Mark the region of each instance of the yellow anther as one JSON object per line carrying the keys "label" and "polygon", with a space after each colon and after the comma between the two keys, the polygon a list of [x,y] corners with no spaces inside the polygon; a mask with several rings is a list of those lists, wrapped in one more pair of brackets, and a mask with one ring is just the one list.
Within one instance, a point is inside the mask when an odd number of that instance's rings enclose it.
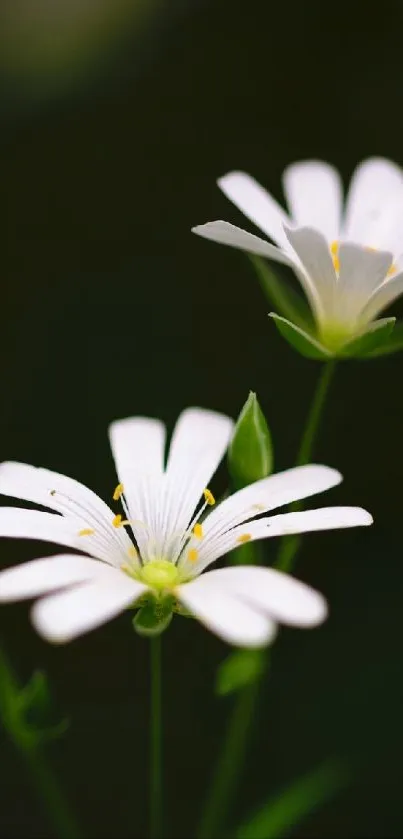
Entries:
{"label": "yellow anther", "polygon": [[188,552],[188,559],[190,562],[194,562],[197,560],[198,556],[198,551],[195,549],[190,549]]}
{"label": "yellow anther", "polygon": [[113,495],[113,499],[114,501],[118,501],[122,495],[124,491],[123,483],[119,483],[115,489]]}
{"label": "yellow anther", "polygon": [[123,563],[120,567],[120,571],[121,570],[124,572],[129,573],[130,571],[130,569],[128,565],[124,564]]}
{"label": "yellow anther", "polygon": [[340,261],[338,256],[339,246],[339,242],[336,240],[332,242],[330,246],[330,250],[332,257],[333,264],[336,271],[337,272],[339,272],[340,268]]}
{"label": "yellow anther", "polygon": [[193,529],[193,533],[196,538],[201,539],[203,538],[203,528],[201,524],[200,523],[196,523]]}
{"label": "yellow anther", "polygon": [[133,545],[129,547],[128,552],[128,556],[133,559],[137,558],[138,553],[134,545]]}
{"label": "yellow anther", "polygon": [[122,514],[118,514],[113,518],[112,523],[113,527],[118,528],[130,525],[132,523],[128,520],[122,520]]}
{"label": "yellow anther", "polygon": [[237,539],[237,542],[241,544],[243,544],[251,540],[251,538],[252,538],[250,533],[243,533],[245,534],[241,534]]}
{"label": "yellow anther", "polygon": [[94,535],[95,531],[94,529],[90,528],[84,528],[80,530],[78,534],[80,536],[89,536]]}
{"label": "yellow anther", "polygon": [[253,506],[252,504],[252,509],[258,512],[262,512],[265,510],[265,506],[262,504],[254,504]]}
{"label": "yellow anther", "polygon": [[387,272],[387,276],[391,276],[396,273],[397,267],[395,263],[392,263],[392,264],[388,270]]}
{"label": "yellow anther", "polygon": [[215,499],[211,491],[207,488],[205,488],[203,492],[204,498],[207,504],[207,505],[212,506],[216,504]]}

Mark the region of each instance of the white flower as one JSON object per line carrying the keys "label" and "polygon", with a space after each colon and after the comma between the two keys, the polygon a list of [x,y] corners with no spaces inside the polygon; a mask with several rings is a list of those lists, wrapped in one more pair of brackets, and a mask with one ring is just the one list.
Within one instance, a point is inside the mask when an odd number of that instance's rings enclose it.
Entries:
{"label": "white flower", "polygon": [[220,188],[233,203],[276,244],[271,243],[224,221],[215,221],[193,228],[194,232],[206,238],[291,266],[301,283],[315,318],[318,338],[327,348],[335,349],[367,328],[372,321],[403,292],[403,171],[395,164],[383,158],[371,158],[361,163],[354,172],[344,210],[340,175],[331,165],[320,161],[307,161],[290,165],[283,174],[283,186],[291,216],[247,173],[231,172],[218,181]]}
{"label": "white flower", "polygon": [[207,485],[226,451],[233,429],[233,421],[220,414],[192,407],[181,414],[174,430],[167,463],[164,470],[165,427],[159,420],[136,417],[113,422],[108,431],[119,482],[113,497],[122,502],[126,519],[114,513],[94,492],[67,476],[21,463],[7,462],[0,465],[0,493],[52,509],[52,513],[20,508],[0,508],[0,536],[43,540],[83,551],[87,556],[67,553],[35,560],[0,573],[0,602],[39,597],[32,610],[32,620],[38,632],[51,642],[65,642],[109,620],[148,593],[161,600],[168,595],[229,643],[254,647],[268,643],[274,636],[277,621],[303,627],[319,624],[327,616],[325,598],[304,584],[270,568],[236,566],[200,574],[214,561],[248,540],[293,533],[371,524],[371,516],[361,508],[337,507],[267,517],[268,511],[325,490],[339,483],[342,476],[330,467],[310,465],[292,469],[259,481],[225,499],[200,523],[201,514],[215,502]]}

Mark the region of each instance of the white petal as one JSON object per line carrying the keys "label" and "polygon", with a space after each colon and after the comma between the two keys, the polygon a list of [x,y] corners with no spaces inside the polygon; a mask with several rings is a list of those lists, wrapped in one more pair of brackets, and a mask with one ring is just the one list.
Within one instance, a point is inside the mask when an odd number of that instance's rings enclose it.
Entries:
{"label": "white petal", "polygon": [[[10,508],[2,507],[0,511],[0,537],[11,538],[24,538],[45,541],[63,545],[85,551],[93,541],[93,537],[84,538],[78,536],[80,524],[58,515],[34,510],[28,510],[17,508]],[[98,555],[90,549],[90,553],[96,556]]]}
{"label": "white petal", "polygon": [[198,408],[189,408],[181,414],[176,424],[171,441],[166,473],[166,483],[165,502],[161,512],[160,526],[161,540],[159,547],[162,556],[169,554],[172,548],[172,539],[183,535],[203,494],[227,449],[234,427],[233,420],[222,414]]}
{"label": "white petal", "polygon": [[45,597],[34,604],[31,614],[33,623],[37,631],[47,640],[54,643],[65,643],[99,626],[113,618],[132,604],[147,590],[146,586],[131,579],[126,575],[116,569],[108,569],[110,573],[89,582],[85,582],[75,588]]}
{"label": "white petal", "polygon": [[284,189],[292,219],[297,226],[315,228],[324,235],[329,243],[339,238],[341,222],[342,202],[342,186],[339,174],[335,168],[324,162],[312,160],[293,164],[285,169],[283,176]]}
{"label": "white petal", "polygon": [[277,244],[289,252],[289,246],[284,231],[284,225],[290,225],[290,220],[286,213],[278,203],[254,178],[243,172],[234,172],[229,173],[218,180],[219,187],[230,200],[258,227]]}
{"label": "white petal", "polygon": [[306,273],[305,290],[319,321],[325,319],[332,311],[336,291],[337,279],[328,243],[322,234],[312,228],[305,227],[294,229],[287,228],[286,233],[288,238],[303,266]]}
{"label": "white petal", "polygon": [[242,250],[260,256],[272,259],[278,262],[294,266],[294,260],[286,253],[279,248],[260,238],[234,225],[222,220],[218,220],[191,228],[192,232],[204,238]]}
{"label": "white petal", "polygon": [[379,313],[394,302],[397,298],[403,294],[403,271],[393,277],[386,279],[382,285],[374,292],[361,312],[360,319],[364,322],[368,322],[376,318]]}
{"label": "white petal", "polygon": [[81,582],[93,579],[101,575],[105,570],[109,570],[108,566],[96,560],[72,554],[63,554],[50,557],[37,559],[0,572],[0,601],[3,602],[19,600],[34,597]]}
{"label": "white petal", "polygon": [[[113,529],[112,522],[115,515],[108,505],[91,490],[74,479],[52,471],[17,462],[5,462],[0,465],[0,493],[15,498],[50,508],[60,513],[67,519],[73,519],[75,532],[86,528],[94,529],[101,542],[109,544],[108,552],[112,556],[120,551],[127,554],[131,541],[123,529]],[[81,542],[80,549],[86,551],[87,547]]]}
{"label": "white petal", "polygon": [[292,468],[260,480],[231,495],[219,505],[209,514],[204,523],[204,537],[202,545],[206,543],[207,537],[212,538],[247,520],[277,508],[311,496],[327,490],[341,482],[342,478],[341,474],[336,470],[326,466],[311,464]]}
{"label": "white petal", "polygon": [[392,162],[382,158],[371,158],[361,163],[356,169],[352,178],[347,199],[344,228],[342,234],[343,238],[351,241],[369,246],[389,249],[395,252],[400,250],[403,237],[403,174],[401,168]]}
{"label": "white petal", "polygon": [[390,252],[378,251],[373,251],[360,245],[348,243],[342,243],[339,249],[340,271],[337,292],[337,302],[334,309],[335,318],[347,322],[353,322],[368,301],[371,295],[382,283],[392,262],[393,257]]}
{"label": "white petal", "polygon": [[323,596],[309,586],[275,569],[252,566],[239,566],[209,571],[199,579],[208,581],[210,586],[214,585],[237,597],[241,602],[270,616],[274,621],[303,628],[317,625],[323,622],[327,616],[327,604]]}
{"label": "white petal", "polygon": [[213,573],[202,576],[191,582],[179,586],[176,591],[179,600],[188,609],[209,629],[227,642],[242,647],[258,647],[268,644],[276,635],[276,624],[260,610],[255,608],[239,598],[226,588],[225,583],[214,578]]}
{"label": "white petal", "polygon": [[158,501],[164,465],[164,455],[166,434],[165,427],[159,420],[137,416],[112,422],[108,430],[111,447],[117,473],[120,481],[124,487],[124,491],[130,514],[130,518],[136,522],[132,527],[141,552],[145,555],[147,551],[146,545],[155,539],[156,534]]}
{"label": "white petal", "polygon": [[220,557],[237,548],[246,540],[253,541],[285,535],[369,525],[373,523],[372,517],[366,510],[356,507],[329,507],[299,512],[293,512],[269,517],[265,517],[239,525],[213,537],[205,537],[201,544],[196,562],[187,561],[182,563],[183,570],[190,575],[198,574]]}

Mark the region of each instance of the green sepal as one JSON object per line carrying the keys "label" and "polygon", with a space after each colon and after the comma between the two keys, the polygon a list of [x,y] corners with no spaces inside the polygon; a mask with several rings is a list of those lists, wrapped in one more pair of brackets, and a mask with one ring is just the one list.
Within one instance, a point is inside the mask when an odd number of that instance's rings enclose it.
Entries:
{"label": "green sepal", "polygon": [[[382,349],[391,337],[394,330],[396,319],[392,317],[377,320],[373,322],[359,335],[348,342],[341,347],[337,354],[340,358],[366,358],[378,354],[382,354]],[[403,348],[403,340],[401,336],[402,344]]]}
{"label": "green sepal", "polygon": [[368,352],[365,357],[368,359],[393,354],[402,350],[403,350],[403,321],[398,321],[389,335],[387,336],[385,341],[377,347]]}
{"label": "green sepal", "polygon": [[271,474],[273,470],[273,450],[270,431],[263,413],[260,407],[255,393],[250,392],[237,420],[228,453],[228,467],[234,488],[237,490]]}
{"label": "green sepal", "polygon": [[312,360],[327,361],[334,357],[334,353],[332,353],[315,338],[303,329],[285,318],[280,316],[273,312],[268,315],[273,319],[278,330],[288,343],[303,356]]}
{"label": "green sepal", "polygon": [[133,619],[133,626],[136,632],[141,636],[152,637],[160,634],[167,629],[172,619],[174,603],[174,597],[167,596],[158,600],[152,596],[146,604],[141,607]]}
{"label": "green sepal", "polygon": [[271,267],[263,258],[253,255],[248,255],[253,265],[258,277],[262,289],[269,300],[283,316],[309,332],[313,329],[313,321],[311,311],[303,296],[293,289],[286,280],[279,279],[273,271]]}
{"label": "green sepal", "polygon": [[246,649],[244,650],[237,650],[229,654],[219,667],[216,676],[215,690],[218,695],[223,696],[233,693],[257,681],[262,676],[265,666],[265,658],[261,650]]}

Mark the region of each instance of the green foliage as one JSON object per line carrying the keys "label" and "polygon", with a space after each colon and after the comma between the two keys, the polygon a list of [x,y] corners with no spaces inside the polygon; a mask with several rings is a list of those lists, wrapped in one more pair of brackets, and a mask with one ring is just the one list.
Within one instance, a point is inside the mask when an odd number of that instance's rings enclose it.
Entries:
{"label": "green foliage", "polygon": [[217,671],[216,682],[216,693],[221,696],[227,695],[237,691],[257,681],[262,676],[265,665],[265,660],[261,650],[236,650],[226,657]]}
{"label": "green foliage", "polygon": [[65,719],[56,724],[48,723],[52,713],[52,704],[46,675],[40,671],[35,672],[26,686],[21,687],[6,661],[4,653],[0,651],[0,714],[3,725],[14,741],[18,745],[24,750],[29,750],[44,742],[61,736],[66,730],[68,723]]}
{"label": "green foliage", "polygon": [[341,761],[328,759],[314,770],[295,781],[278,795],[271,798],[258,810],[252,818],[239,827],[235,833],[235,839],[281,839],[293,827],[299,824],[303,819],[342,789],[351,779],[351,769]]}

